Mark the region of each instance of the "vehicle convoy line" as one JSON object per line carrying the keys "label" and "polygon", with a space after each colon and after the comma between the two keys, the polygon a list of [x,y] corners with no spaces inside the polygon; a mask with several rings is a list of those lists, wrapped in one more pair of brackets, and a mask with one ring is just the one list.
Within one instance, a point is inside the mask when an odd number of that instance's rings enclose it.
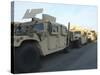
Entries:
{"label": "vehicle convoy line", "polygon": [[[18,22],[12,22],[11,24],[12,30],[12,34],[11,38],[13,39],[10,41],[14,43],[11,43],[12,56],[15,56],[11,59],[13,64],[13,65],[10,66],[16,70],[11,70],[12,73],[16,73],[14,72],[17,71],[20,73],[31,72],[37,72],[40,68],[41,65],[44,66],[41,64],[41,58],[43,55],[45,59],[46,58],[48,58],[50,54],[51,57],[50,57],[47,62],[49,63],[43,62],[47,64],[44,65],[45,69],[46,67],[45,71],[49,71],[50,68],[52,70],[61,66],[63,68],[62,64],[63,66],[65,63],[65,68],[69,63],[69,65],[73,63],[80,58],[81,58],[82,54],[83,54],[88,51],[91,47],[92,44],[89,44],[87,43],[94,42],[97,38],[97,36],[95,31],[93,30],[84,29],[80,27],[76,27],[72,28],[71,29],[70,22],[68,22],[68,29],[66,25],[63,25],[56,22],[56,17],[48,15],[49,14],[42,14],[42,19],[36,18],[35,16],[40,13],[42,13],[43,9],[33,9],[29,10],[31,11],[30,13],[28,8],[23,18],[29,18],[33,19],[31,21],[22,23],[23,22],[16,23]],[[72,46],[72,47],[74,46],[80,49],[70,49],[68,48]],[[64,53],[56,55],[58,54],[55,52],[58,52],[61,51]],[[85,44],[88,44],[88,45],[85,46]],[[52,67],[52,63],[54,64]],[[54,54],[53,56],[51,55]],[[60,62],[59,60],[60,58]],[[66,61],[67,59],[67,63]],[[53,57],[54,56],[56,57]]]}

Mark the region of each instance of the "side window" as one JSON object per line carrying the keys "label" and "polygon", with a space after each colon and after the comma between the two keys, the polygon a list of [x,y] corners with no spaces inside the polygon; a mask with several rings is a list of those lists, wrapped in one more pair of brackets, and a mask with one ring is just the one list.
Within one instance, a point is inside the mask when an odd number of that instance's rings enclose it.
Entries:
{"label": "side window", "polygon": [[84,33],[85,37],[87,34],[85,31]]}
{"label": "side window", "polygon": [[67,28],[64,28],[64,32],[67,33]]}
{"label": "side window", "polygon": [[47,30],[51,31],[51,34],[58,34],[58,26],[54,24],[49,25],[51,26],[47,26],[50,28]]}
{"label": "side window", "polygon": [[48,31],[52,34],[58,34],[59,30],[59,29],[58,25],[54,24],[50,22],[48,22]]}
{"label": "side window", "polygon": [[58,32],[58,26],[54,25],[52,27],[52,32]]}
{"label": "side window", "polygon": [[61,26],[62,30],[61,28],[62,32],[61,30],[62,35],[67,35],[67,27],[63,26]]}
{"label": "side window", "polygon": [[86,36],[86,32],[83,32],[83,36]]}
{"label": "side window", "polygon": [[55,27],[53,27],[52,30],[52,32],[56,32]]}

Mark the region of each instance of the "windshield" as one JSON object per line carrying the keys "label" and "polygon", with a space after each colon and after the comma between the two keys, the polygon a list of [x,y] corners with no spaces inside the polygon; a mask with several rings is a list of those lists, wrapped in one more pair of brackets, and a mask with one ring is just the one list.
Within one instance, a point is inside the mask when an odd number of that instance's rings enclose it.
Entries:
{"label": "windshield", "polygon": [[24,26],[20,25],[19,25],[15,27],[15,31],[16,35],[24,35],[33,33],[34,31],[38,32],[42,32],[44,29],[43,23],[38,23],[40,24],[27,25],[22,25]]}
{"label": "windshield", "polygon": [[78,34],[82,33],[79,31],[74,32],[77,34]]}
{"label": "windshield", "polygon": [[44,28],[43,23],[38,23],[40,24],[34,24],[33,27],[34,30],[40,32],[44,30]]}

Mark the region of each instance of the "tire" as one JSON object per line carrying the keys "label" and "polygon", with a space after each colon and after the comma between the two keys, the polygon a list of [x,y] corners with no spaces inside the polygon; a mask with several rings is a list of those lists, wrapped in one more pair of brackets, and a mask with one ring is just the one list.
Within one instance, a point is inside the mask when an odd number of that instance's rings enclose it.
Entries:
{"label": "tire", "polygon": [[78,48],[82,47],[81,40],[80,38],[77,42],[77,46]]}
{"label": "tire", "polygon": [[72,48],[80,48],[82,46],[81,43],[81,39],[77,40],[76,40],[72,42]]}
{"label": "tire", "polygon": [[15,68],[16,72],[21,73],[35,72],[37,72],[39,70],[40,64],[40,55],[39,50],[40,50],[38,46],[37,48],[37,44],[40,45],[38,43],[34,42],[36,43],[25,43],[20,47],[15,49]]}
{"label": "tire", "polygon": [[88,43],[91,43],[91,39],[88,39]]}
{"label": "tire", "polygon": [[67,47],[63,49],[63,53],[69,53],[69,47]]}

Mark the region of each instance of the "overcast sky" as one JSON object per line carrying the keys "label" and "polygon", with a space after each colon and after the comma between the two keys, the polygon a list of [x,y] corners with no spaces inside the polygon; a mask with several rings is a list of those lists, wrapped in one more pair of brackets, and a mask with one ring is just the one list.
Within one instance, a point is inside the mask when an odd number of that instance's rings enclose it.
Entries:
{"label": "overcast sky", "polygon": [[78,25],[86,27],[93,29],[97,31],[97,7],[95,6],[93,6],[79,5],[59,4],[43,3],[39,3],[27,2],[23,2],[25,1],[21,2],[19,1],[18,3],[18,1],[14,3],[15,7],[14,5],[14,11],[15,9],[14,14],[15,14],[14,16],[14,20],[18,22],[19,21],[24,21],[26,20],[21,18],[23,17],[27,9],[34,9],[43,8],[43,13],[37,15],[37,17],[41,18],[42,16],[42,14],[48,14],[56,17],[57,22],[63,24],[67,26],[68,21],[69,22],[74,25]]}

